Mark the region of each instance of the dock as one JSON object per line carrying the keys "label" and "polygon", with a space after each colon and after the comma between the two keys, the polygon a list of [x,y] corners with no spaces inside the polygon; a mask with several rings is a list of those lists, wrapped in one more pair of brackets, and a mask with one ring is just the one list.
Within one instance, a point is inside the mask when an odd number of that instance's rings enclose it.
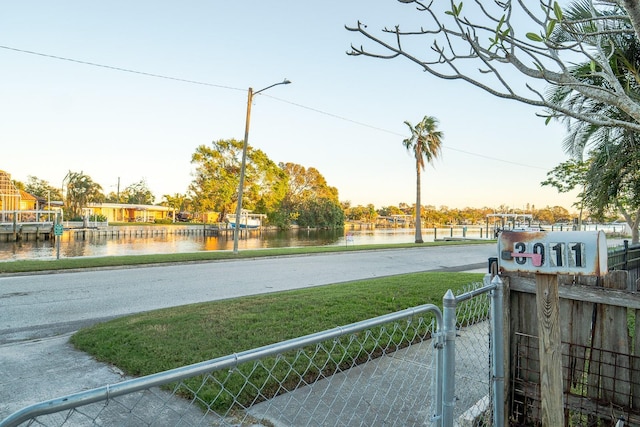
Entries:
{"label": "dock", "polygon": [[[140,238],[157,237],[172,235],[215,237],[233,237],[234,228],[225,223],[190,225],[173,225],[169,226],[155,225],[135,225],[129,226],[87,225],[80,222],[63,222],[64,229],[61,241],[101,239]],[[0,223],[0,243],[41,240],[50,240],[55,241],[54,222],[26,222],[24,223]],[[245,237],[248,233],[261,232],[262,229],[249,230],[241,229],[240,234]]]}
{"label": "dock", "polygon": [[0,224],[0,242],[11,242],[35,240],[48,240],[54,238],[53,222],[28,222],[26,223],[4,224]]}

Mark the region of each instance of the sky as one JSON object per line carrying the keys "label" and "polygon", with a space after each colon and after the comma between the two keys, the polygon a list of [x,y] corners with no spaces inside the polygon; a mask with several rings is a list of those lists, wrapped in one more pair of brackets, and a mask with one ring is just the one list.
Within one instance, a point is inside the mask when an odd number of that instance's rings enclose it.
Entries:
{"label": "sky", "polygon": [[496,98],[462,82],[436,79],[405,59],[384,60],[346,55],[352,45],[368,44],[362,36],[344,29],[361,21],[373,30],[414,21],[420,17],[414,6],[391,0],[329,0],[311,3],[287,0],[251,0],[240,2],[209,0],[166,1],[0,0],[0,168],[20,182],[33,175],[59,188],[67,171],[85,172],[108,193],[144,179],[160,203],[163,194],[185,193],[193,177],[192,155],[197,147],[218,140],[244,137],[248,87],[256,91],[289,78],[292,84],[275,86],[253,98],[248,144],[263,151],[275,162],[289,162],[316,168],[339,193],[339,199],[354,206],[372,204],[377,207],[415,203],[415,160],[401,144],[410,134],[405,121],[416,124],[426,115],[437,117],[443,136],[441,157],[422,173],[422,204],[462,209],[466,207],[517,208],[561,206],[574,211],[575,193],[560,194],[553,188],[540,186],[548,171],[568,158],[561,148],[566,129],[559,123],[545,125],[536,108]]}

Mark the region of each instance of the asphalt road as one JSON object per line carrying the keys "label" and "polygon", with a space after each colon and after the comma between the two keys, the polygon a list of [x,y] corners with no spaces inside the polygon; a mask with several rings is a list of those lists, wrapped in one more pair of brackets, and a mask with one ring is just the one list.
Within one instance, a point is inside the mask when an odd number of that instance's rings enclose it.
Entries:
{"label": "asphalt road", "polygon": [[81,327],[114,317],[167,307],[348,281],[414,272],[439,270],[450,271],[484,268],[488,258],[495,255],[495,244],[482,245],[427,247],[412,249],[367,251],[275,258],[259,258],[251,260],[225,261],[162,266],[20,276],[0,276],[0,344],[52,336],[77,330]]}
{"label": "asphalt road", "polygon": [[69,335],[81,327],[115,317],[166,307],[364,279],[422,271],[486,271],[487,259],[495,256],[496,244],[482,244],[355,252],[249,260],[226,261],[147,267],[17,276],[0,275],[0,420],[24,406],[83,390],[119,382],[123,377],[117,368],[99,363],[84,353],[74,350],[68,342]]}

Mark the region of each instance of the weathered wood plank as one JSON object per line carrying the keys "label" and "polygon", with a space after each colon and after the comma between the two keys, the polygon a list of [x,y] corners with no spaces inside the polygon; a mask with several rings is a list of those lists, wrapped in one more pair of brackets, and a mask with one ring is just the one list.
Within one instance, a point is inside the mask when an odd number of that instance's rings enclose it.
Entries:
{"label": "weathered wood plank", "polygon": [[538,319],[540,367],[540,386],[543,391],[541,405],[541,421],[543,427],[564,427],[563,391],[560,319],[559,310],[560,312],[557,275],[536,274],[536,300]]}
{"label": "weathered wood plank", "polygon": [[[601,287],[595,287],[576,284],[577,285],[563,285],[559,287],[559,294],[560,298],[564,298],[595,303],[635,309],[640,309],[640,293],[630,292],[625,290],[609,289],[606,290]],[[514,291],[535,294],[535,279],[520,277],[517,281],[512,279],[511,282],[511,290]],[[620,271],[622,274],[627,272]]]}
{"label": "weathered wood plank", "polygon": [[[596,335],[601,335],[594,340],[601,343],[600,348],[610,350],[601,352],[600,387],[600,397],[615,404],[629,406],[631,393],[630,382],[630,354],[626,307],[613,306],[604,304],[599,304],[595,327]],[[627,289],[627,271],[612,271],[604,277],[603,285],[605,289]]]}

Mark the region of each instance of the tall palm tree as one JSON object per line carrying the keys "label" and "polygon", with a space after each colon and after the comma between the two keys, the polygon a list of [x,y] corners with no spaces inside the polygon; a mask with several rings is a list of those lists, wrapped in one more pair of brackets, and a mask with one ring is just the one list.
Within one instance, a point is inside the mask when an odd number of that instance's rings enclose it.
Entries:
{"label": "tall palm tree", "polygon": [[440,156],[442,140],[444,136],[442,132],[437,129],[439,121],[435,117],[429,116],[425,116],[415,127],[408,121],[403,122],[410,128],[411,136],[403,140],[403,144],[408,151],[414,155],[416,163],[416,196],[415,219],[416,228],[415,233],[415,243],[423,243],[421,231],[421,171],[425,169],[425,162],[432,164],[434,160]]}

